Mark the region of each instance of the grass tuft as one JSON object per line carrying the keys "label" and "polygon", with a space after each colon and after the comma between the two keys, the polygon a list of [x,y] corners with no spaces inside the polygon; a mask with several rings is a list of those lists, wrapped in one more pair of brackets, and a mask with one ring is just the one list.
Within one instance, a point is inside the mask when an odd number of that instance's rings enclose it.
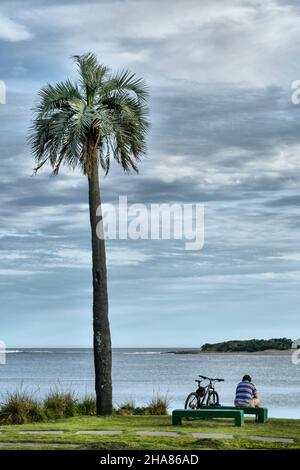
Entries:
{"label": "grass tuft", "polygon": [[162,397],[158,395],[153,397],[147,406],[143,407],[136,407],[133,401],[128,401],[118,406],[119,407],[115,410],[115,414],[120,415],[161,415],[167,415],[168,413],[169,401],[167,397]]}
{"label": "grass tuft", "polygon": [[170,400],[166,397],[162,397],[158,395],[154,397],[153,397],[149,404],[148,403],[147,410],[149,415],[167,415],[168,413],[168,409],[170,404]]}
{"label": "grass tuft", "polygon": [[134,414],[135,408],[135,403],[131,400],[129,400],[119,405],[115,411],[115,413],[118,415],[130,415]]}
{"label": "grass tuft", "polygon": [[31,423],[39,421],[45,421],[46,417],[43,408],[39,402],[35,400],[32,396],[23,392],[15,392],[8,395],[5,401],[2,403],[0,413],[0,424],[22,424]]}
{"label": "grass tuft", "polygon": [[96,400],[94,396],[92,395],[85,395],[87,396],[83,397],[77,405],[77,413],[81,415],[92,416],[96,415]]}
{"label": "grass tuft", "polygon": [[51,391],[44,401],[44,407],[46,415],[50,419],[60,419],[66,417],[72,417],[76,415],[77,409],[77,400],[74,394],[70,392],[63,392],[56,390],[55,391]]}

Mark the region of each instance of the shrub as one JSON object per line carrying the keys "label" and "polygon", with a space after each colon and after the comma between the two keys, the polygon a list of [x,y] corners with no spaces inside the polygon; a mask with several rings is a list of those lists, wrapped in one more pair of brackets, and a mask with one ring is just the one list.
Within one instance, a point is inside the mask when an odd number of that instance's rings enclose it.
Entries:
{"label": "shrub", "polygon": [[118,407],[114,412],[118,415],[167,415],[168,413],[169,401],[167,397],[163,398],[164,397],[155,396],[146,407],[135,407],[134,402],[130,401],[126,402]]}
{"label": "shrub", "polygon": [[44,401],[44,406],[47,417],[51,419],[57,419],[67,417],[72,417],[76,415],[77,407],[77,401],[73,393],[69,392],[51,391]]}
{"label": "shrub", "polygon": [[136,407],[133,412],[133,415],[145,415],[149,414],[148,412],[148,408],[146,407]]}
{"label": "shrub", "polygon": [[78,414],[91,416],[96,414],[96,400],[94,396],[92,395],[87,395],[78,403],[77,408],[77,410]]}
{"label": "shrub", "polygon": [[157,396],[152,398],[152,399],[146,408],[147,410],[147,414],[152,415],[166,415],[168,414],[169,400],[166,396],[165,398],[163,397]]}
{"label": "shrub", "polygon": [[133,401],[129,401],[124,403],[121,405],[120,404],[116,410],[116,414],[123,415],[129,415],[134,414],[135,409],[135,405]]}
{"label": "shrub", "polygon": [[3,424],[23,424],[42,421],[46,420],[45,414],[41,405],[38,401],[34,400],[32,396],[22,392],[15,392],[8,395],[6,399],[3,403],[1,407],[0,414],[0,422]]}

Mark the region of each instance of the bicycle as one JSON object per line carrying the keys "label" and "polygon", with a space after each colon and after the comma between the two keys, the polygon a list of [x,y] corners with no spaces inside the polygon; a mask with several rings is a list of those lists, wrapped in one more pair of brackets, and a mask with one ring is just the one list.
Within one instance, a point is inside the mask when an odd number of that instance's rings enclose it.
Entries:
{"label": "bicycle", "polygon": [[[215,389],[214,382],[223,382],[225,379],[215,378],[210,378],[205,376],[199,375],[202,380],[194,380],[198,383],[198,387],[196,391],[189,394],[185,402],[185,409],[198,409],[204,406],[219,406],[219,396]],[[210,382],[206,385],[201,387],[201,382],[204,380],[208,380]]]}

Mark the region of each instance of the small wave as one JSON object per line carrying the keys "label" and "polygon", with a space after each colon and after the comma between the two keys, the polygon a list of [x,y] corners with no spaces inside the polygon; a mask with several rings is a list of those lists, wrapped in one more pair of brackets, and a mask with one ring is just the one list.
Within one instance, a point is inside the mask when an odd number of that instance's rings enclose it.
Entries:
{"label": "small wave", "polygon": [[155,351],[140,351],[138,352],[124,352],[125,355],[154,355],[161,354],[161,352]]}
{"label": "small wave", "polygon": [[42,354],[47,353],[52,353],[52,351],[44,350],[0,350],[2,354],[9,354],[26,353],[24,354],[29,353],[33,354],[36,353]]}
{"label": "small wave", "polygon": [[20,350],[2,350],[0,351],[4,354],[8,354],[12,353],[11,354],[19,353],[23,352]]}
{"label": "small wave", "polygon": [[26,350],[21,352],[34,354],[36,353],[40,354],[47,353],[51,354],[54,351],[44,350]]}

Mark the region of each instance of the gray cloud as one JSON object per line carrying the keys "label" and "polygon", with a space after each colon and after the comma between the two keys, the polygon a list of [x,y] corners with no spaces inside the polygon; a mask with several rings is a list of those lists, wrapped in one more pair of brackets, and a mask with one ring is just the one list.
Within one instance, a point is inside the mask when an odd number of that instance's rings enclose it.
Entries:
{"label": "gray cloud", "polygon": [[[58,329],[66,329],[73,314],[76,319],[74,341],[81,346],[81,331],[85,329],[91,308],[91,278],[89,268],[90,235],[88,222],[87,183],[79,172],[72,173],[64,169],[59,177],[52,178],[46,170],[36,177],[31,176],[34,164],[26,140],[33,106],[40,86],[75,75],[70,55],[93,49],[102,61],[115,68],[128,67],[148,80],[151,93],[151,130],[148,143],[148,152],[140,167],[140,175],[125,175],[114,164],[109,176],[101,179],[103,201],[116,203],[119,194],[128,196],[129,202],[205,202],[205,247],[200,252],[185,252],[183,241],[108,241],[108,252],[112,323],[119,345],[126,345],[126,334],[134,324],[138,337],[147,339],[142,329],[146,318],[151,317],[168,334],[166,319],[172,318],[174,331],[187,332],[184,318],[187,314],[195,326],[190,345],[201,343],[201,317],[209,318],[208,330],[216,323],[231,328],[241,319],[246,328],[257,324],[256,334],[269,336],[269,332],[260,330],[261,315],[276,317],[277,325],[272,334],[293,336],[295,329],[281,319],[287,311],[293,316],[298,301],[299,259],[299,107],[291,104],[291,82],[300,77],[298,61],[300,16],[298,4],[290,1],[229,1],[219,2],[186,0],[170,10],[170,1],[90,1],[84,4],[74,0],[60,2],[27,0],[25,9],[22,1],[1,2],[0,19],[9,17],[14,27],[15,42],[0,35],[0,78],[6,81],[8,92],[7,106],[0,106],[1,158],[0,194],[0,257],[1,319],[6,342],[17,345],[24,341],[19,330],[12,334],[11,317],[21,326],[34,321],[30,347],[42,333],[45,345],[58,343],[44,331],[55,321]],[[174,344],[182,340],[174,333]],[[209,339],[221,339],[222,332]],[[124,337],[117,333],[122,326]],[[88,332],[83,344],[88,345]]]}

